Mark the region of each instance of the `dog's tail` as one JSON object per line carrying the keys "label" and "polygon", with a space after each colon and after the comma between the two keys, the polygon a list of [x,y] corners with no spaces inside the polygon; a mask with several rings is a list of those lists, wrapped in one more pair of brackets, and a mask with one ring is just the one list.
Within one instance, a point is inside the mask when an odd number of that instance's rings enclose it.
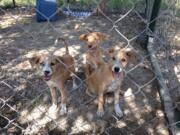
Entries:
{"label": "dog's tail", "polygon": [[69,54],[69,51],[68,44],[64,38],[60,37],[55,40],[55,45],[56,45],[61,41],[63,41],[66,49],[66,54]]}

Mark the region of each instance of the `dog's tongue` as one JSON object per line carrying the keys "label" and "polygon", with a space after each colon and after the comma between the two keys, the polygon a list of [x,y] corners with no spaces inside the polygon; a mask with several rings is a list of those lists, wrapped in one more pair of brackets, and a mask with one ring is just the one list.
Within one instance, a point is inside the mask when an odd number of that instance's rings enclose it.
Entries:
{"label": "dog's tongue", "polygon": [[93,51],[97,49],[98,48],[94,46],[94,47],[89,48],[90,51]]}
{"label": "dog's tongue", "polygon": [[118,78],[122,75],[120,74],[122,73],[118,72],[119,73],[113,72],[113,76],[114,78]]}
{"label": "dog's tongue", "polygon": [[121,73],[117,73],[113,72],[114,79],[115,78],[119,78],[120,74]]}
{"label": "dog's tongue", "polygon": [[45,81],[48,81],[52,78],[49,76],[45,75],[44,78]]}

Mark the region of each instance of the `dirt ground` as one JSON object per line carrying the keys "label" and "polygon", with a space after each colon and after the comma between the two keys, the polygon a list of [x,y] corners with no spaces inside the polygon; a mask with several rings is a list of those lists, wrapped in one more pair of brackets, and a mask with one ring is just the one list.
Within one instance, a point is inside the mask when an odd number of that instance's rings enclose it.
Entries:
{"label": "dirt ground", "polygon": [[180,129],[180,123],[179,125],[180,117],[179,118],[180,110],[180,65],[179,61],[180,47],[180,21],[179,12],[176,11],[176,9],[169,9],[167,12],[157,19],[157,30],[158,38],[156,38],[156,46],[154,47],[163,46],[156,54],[159,61],[160,67],[163,74],[164,79],[167,86],[173,102],[173,106],[174,108],[176,121],[178,122],[177,127],[179,127]]}
{"label": "dirt ground", "polygon": [[[88,29],[103,32],[111,36],[108,40],[102,43],[102,47],[106,48],[114,46],[124,47],[129,43],[115,31],[111,29],[113,25],[108,19],[102,16],[92,16],[86,19],[79,19],[68,17],[60,16],[58,21],[50,23],[37,23],[33,12],[31,13],[25,10],[18,10],[16,11],[7,11],[1,14],[0,24],[0,67],[0,108],[0,130],[1,134],[47,134],[51,135],[62,134],[97,134],[128,135],[132,134],[139,135],[146,135],[150,134],[155,135],[168,135],[167,123],[164,116],[158,91],[157,81],[153,72],[147,59],[141,59],[126,69],[127,72],[135,66],[137,67],[128,73],[123,83],[121,90],[121,96],[120,105],[123,111],[124,115],[121,119],[115,116],[113,109],[113,99],[112,94],[108,94],[107,96],[105,108],[105,115],[101,118],[96,117],[96,106],[93,102],[93,98],[85,94],[86,86],[84,82],[83,83],[84,78],[81,55],[86,51],[85,44],[79,40],[79,35],[87,32]],[[46,51],[55,51],[55,55],[62,55],[64,49],[63,45],[55,46],[53,41],[59,36],[63,37],[69,42],[70,52],[75,58],[77,63],[77,74],[80,79],[78,82],[79,88],[75,90],[71,90],[71,80],[67,84],[69,96],[68,103],[68,114],[63,116],[57,115],[54,117],[48,110],[51,104],[51,100],[49,90],[47,86],[39,76],[39,74],[36,70],[32,69],[27,59],[31,57],[34,53]],[[140,58],[146,57],[146,53],[137,42],[136,36],[143,32],[145,25],[137,15],[133,12],[132,12],[117,24],[119,31],[129,39],[133,39],[130,44],[138,53]],[[123,16],[118,14],[109,16],[114,21]]]}

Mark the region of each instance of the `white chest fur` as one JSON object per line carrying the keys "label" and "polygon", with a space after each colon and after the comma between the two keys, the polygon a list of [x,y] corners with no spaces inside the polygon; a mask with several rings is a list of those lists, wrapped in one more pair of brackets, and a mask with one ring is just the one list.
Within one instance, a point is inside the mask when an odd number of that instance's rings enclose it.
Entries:
{"label": "white chest fur", "polygon": [[121,79],[117,78],[119,79],[115,79],[108,85],[107,90],[107,92],[113,92],[119,89],[120,89],[121,84],[122,80],[123,79]]}

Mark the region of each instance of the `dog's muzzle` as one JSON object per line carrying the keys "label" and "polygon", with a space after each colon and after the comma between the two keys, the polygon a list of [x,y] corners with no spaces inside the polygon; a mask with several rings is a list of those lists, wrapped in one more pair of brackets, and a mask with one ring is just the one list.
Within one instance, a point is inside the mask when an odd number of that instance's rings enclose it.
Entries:
{"label": "dog's muzzle", "polygon": [[88,45],[88,49],[92,50],[93,51],[97,49],[97,46],[92,45]]}
{"label": "dog's muzzle", "polygon": [[92,47],[92,45],[88,45],[88,48],[91,49]]}
{"label": "dog's muzzle", "polygon": [[115,73],[117,73],[121,70],[120,69],[119,67],[115,67],[114,70]]}
{"label": "dog's muzzle", "polygon": [[44,71],[44,79],[45,81],[49,81],[51,78],[50,71]]}
{"label": "dog's muzzle", "polygon": [[114,67],[113,71],[112,72],[114,78],[118,78],[122,76],[123,74],[123,73],[120,69],[119,67]]}

